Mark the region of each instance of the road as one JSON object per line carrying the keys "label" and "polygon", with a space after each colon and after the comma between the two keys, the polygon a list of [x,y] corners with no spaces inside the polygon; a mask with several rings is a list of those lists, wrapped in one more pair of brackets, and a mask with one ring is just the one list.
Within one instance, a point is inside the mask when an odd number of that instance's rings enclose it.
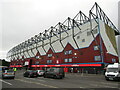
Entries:
{"label": "road", "polygon": [[5,88],[57,88],[61,90],[60,88],[107,88],[105,89],[109,88],[113,89],[116,88],[120,88],[120,82],[114,81],[106,81],[103,75],[87,74],[80,74],[70,73],[66,74],[65,78],[63,79],[58,79],[46,78],[42,77],[32,78],[23,77],[23,71],[21,70],[22,71],[18,71],[17,70],[15,79],[0,79],[0,82],[2,82],[2,86],[3,90]]}

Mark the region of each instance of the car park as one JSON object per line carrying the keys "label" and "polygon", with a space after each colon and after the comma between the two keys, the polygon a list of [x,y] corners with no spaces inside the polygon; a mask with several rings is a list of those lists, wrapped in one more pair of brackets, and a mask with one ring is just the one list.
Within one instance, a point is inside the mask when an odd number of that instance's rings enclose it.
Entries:
{"label": "car park", "polygon": [[60,78],[61,79],[65,77],[64,69],[62,68],[50,68],[46,70],[44,74],[44,78],[48,77],[55,78]]}
{"label": "car park", "polygon": [[2,73],[2,77],[3,79],[8,78],[13,78],[14,79],[15,78],[15,74],[13,70],[3,70]]}
{"label": "car park", "polygon": [[30,77],[28,78],[34,77],[38,77],[37,71],[35,70],[28,70],[24,72],[23,76],[26,77]]}
{"label": "car park", "polygon": [[43,76],[45,71],[43,70],[37,70],[38,77],[39,76]]}

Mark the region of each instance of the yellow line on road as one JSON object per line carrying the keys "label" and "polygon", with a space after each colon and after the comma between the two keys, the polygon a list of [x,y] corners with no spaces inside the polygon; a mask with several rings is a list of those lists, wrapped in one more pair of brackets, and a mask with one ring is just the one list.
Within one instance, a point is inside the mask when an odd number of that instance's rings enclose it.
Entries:
{"label": "yellow line on road", "polygon": [[54,86],[53,86],[40,83],[35,82],[27,81],[20,79],[14,79],[16,80],[28,83],[31,83],[41,85],[46,87],[55,88],[59,88]]}

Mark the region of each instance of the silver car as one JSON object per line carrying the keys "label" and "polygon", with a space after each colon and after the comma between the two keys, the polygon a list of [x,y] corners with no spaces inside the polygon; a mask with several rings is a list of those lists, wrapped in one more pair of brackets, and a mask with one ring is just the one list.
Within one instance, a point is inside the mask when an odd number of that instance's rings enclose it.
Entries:
{"label": "silver car", "polygon": [[2,76],[3,80],[5,78],[13,78],[14,79],[15,78],[15,74],[13,70],[5,70],[2,72]]}

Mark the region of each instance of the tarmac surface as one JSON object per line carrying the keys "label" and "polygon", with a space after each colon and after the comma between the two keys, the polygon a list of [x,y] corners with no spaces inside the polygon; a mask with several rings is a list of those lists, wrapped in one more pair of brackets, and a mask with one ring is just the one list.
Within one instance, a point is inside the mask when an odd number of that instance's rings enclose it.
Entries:
{"label": "tarmac surface", "polygon": [[44,77],[31,78],[23,77],[23,74],[24,70],[19,70],[16,72],[16,76],[15,79],[0,79],[0,82],[2,82],[2,89],[4,90],[12,88],[10,89],[12,90],[14,88],[18,89],[20,88],[24,88],[24,90],[28,89],[29,88],[47,88],[51,89],[49,88],[61,89],[59,90],[64,89],[76,89],[74,88],[79,89],[77,88],[86,89],[93,89],[91,90],[97,89],[101,89],[101,88],[113,90],[113,89],[117,89],[120,90],[120,82],[116,81],[106,81],[104,77],[104,75],[94,74],[88,74],[72,73],[66,73],[65,78],[61,79],[44,78]]}

